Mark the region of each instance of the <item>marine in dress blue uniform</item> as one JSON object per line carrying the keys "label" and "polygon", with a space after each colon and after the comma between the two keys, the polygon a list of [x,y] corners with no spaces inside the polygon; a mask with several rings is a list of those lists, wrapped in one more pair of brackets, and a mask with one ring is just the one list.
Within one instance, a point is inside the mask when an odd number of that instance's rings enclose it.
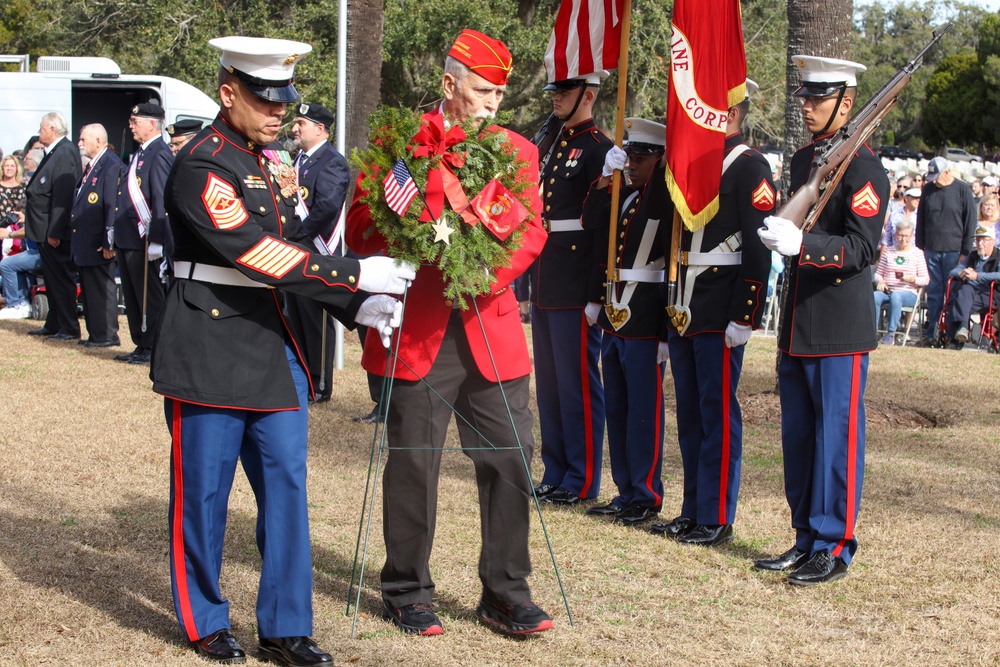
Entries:
{"label": "marine in dress blue uniform", "polygon": [[[116,360],[139,364],[148,363],[153,336],[162,307],[165,287],[160,276],[161,261],[165,253],[169,260],[171,241],[164,201],[164,189],[173,161],[173,154],[161,135],[164,109],[155,103],[144,103],[132,107],[129,124],[134,138],[139,144],[127,165],[123,165],[117,195],[117,215],[114,226],[114,242],[118,258],[122,290],[131,339],[136,347],[132,353],[115,356]],[[149,221],[140,221],[138,207],[148,209]],[[146,330],[142,328],[145,310]]]}
{"label": "marine in dress blue uniform", "polygon": [[84,306],[84,316],[90,340],[83,343],[87,347],[106,347],[119,345],[118,329],[117,288],[115,280],[115,263],[112,238],[119,179],[122,163],[119,157],[108,148],[106,130],[102,125],[94,124],[82,128],[78,145],[88,156],[90,160],[76,189],[71,216],[71,255],[74,264],[78,267]]}
{"label": "marine in dress blue uniform", "polygon": [[584,230],[581,221],[583,203],[591,185],[600,178],[606,154],[613,144],[609,138],[596,128],[591,114],[600,79],[606,72],[580,78],[550,83],[545,89],[553,91],[554,116],[563,124],[547,155],[540,155],[543,217],[549,235],[540,257],[529,272],[532,309],[532,342],[544,472],[535,494],[548,503],[569,504],[598,497],[600,490],[604,428],[604,393],[598,368],[602,329],[587,322],[584,309],[593,290],[594,268],[601,256],[598,230]]}
{"label": "marine in dress blue uniform", "polygon": [[[335,230],[345,201],[349,179],[349,169],[345,158],[329,143],[329,132],[334,120],[333,116],[322,104],[298,104],[293,129],[293,136],[300,151],[294,162],[298,180],[296,223],[286,230],[286,238],[311,247],[322,254],[340,254],[337,245],[339,240]],[[288,322],[304,345],[303,352],[317,401],[327,400],[331,397],[335,338],[331,316],[315,301],[289,293],[285,300],[285,308]]]}
{"label": "marine in dress blue uniform", "polygon": [[[788,582],[807,586],[843,578],[859,546],[854,532],[863,482],[865,446],[865,411],[863,399],[868,367],[868,352],[877,346],[874,310],[871,305],[871,270],[890,197],[890,185],[880,160],[867,146],[861,146],[811,231],[803,233],[790,221],[769,217],[759,235],[769,248],[793,259],[787,277],[789,287],[779,334],[779,372],[785,488],[797,541],[791,549],[776,558],[756,561],[756,568],[774,571],[792,570]],[[803,56],[792,56],[802,75],[802,85],[793,94],[802,98],[804,122],[814,135],[814,142],[796,152],[790,165],[792,192],[806,182],[815,150],[835,131],[847,123],[856,93],[857,75],[865,66],[844,60]]]}
{"label": "marine in dress blue uniform", "polygon": [[287,104],[298,97],[290,79],[295,62],[311,50],[310,45],[282,40],[228,37],[209,42],[222,51],[219,92],[222,105],[220,116],[181,150],[166,185],[166,206],[176,245],[173,278],[156,335],[151,366],[153,390],[165,396],[165,414],[172,439],[169,517],[171,578],[176,614],[185,635],[200,655],[216,661],[243,662],[246,655],[230,632],[229,605],[219,587],[228,498],[239,459],[258,501],[257,542],[262,561],[257,603],[257,628],[262,658],[293,665],[329,664],[332,658],[312,642],[312,573],[306,492],[306,470],[309,379],[303,369],[299,347],[281,314],[280,291],[293,291],[321,302],[346,322],[365,322],[383,332],[399,302],[385,294],[368,297],[361,289],[399,293],[414,274],[411,267],[396,268],[387,258],[360,261],[326,256],[282,238],[282,230],[294,214],[294,170],[263,150],[276,137]]}
{"label": "marine in dress blue uniform", "polygon": [[[742,451],[742,415],[737,395],[746,344],[753,328],[759,328],[764,307],[771,254],[756,235],[765,217],[774,212],[775,192],[769,165],[761,154],[748,148],[739,129],[750,107],[749,98],[729,109],[718,212],[703,228],[694,232],[685,228],[682,234],[682,285],[678,291],[688,319],[680,329],[672,322],[668,341],[670,365],[675,387],[678,436],[684,471],[684,490],[680,515],[669,523],[654,525],[650,531],[690,544],[712,546],[732,540],[740,482]],[[756,83],[747,80],[747,94],[756,89]]]}
{"label": "marine in dress blue uniform", "polygon": [[621,150],[616,147],[609,150],[602,178],[592,187],[582,210],[585,228],[602,230],[607,249],[611,211],[610,174],[628,158],[629,185],[622,188],[617,221],[615,263],[618,279],[608,289],[606,259],[595,266],[600,290],[592,295],[586,314],[602,328],[602,360],[610,465],[617,493],[606,505],[589,508],[588,515],[612,517],[614,522],[626,525],[639,525],[659,513],[663,502],[662,461],[664,403],[662,389],[666,328],[664,289],[664,266],[673,208],[664,179],[663,157],[666,127],[662,124],[636,117],[625,120],[628,135]]}

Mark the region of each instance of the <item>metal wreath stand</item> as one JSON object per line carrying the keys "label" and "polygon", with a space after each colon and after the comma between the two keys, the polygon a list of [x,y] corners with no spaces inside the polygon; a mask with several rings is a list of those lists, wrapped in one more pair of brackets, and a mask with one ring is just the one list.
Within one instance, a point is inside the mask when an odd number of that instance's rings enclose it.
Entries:
{"label": "metal wreath stand", "polygon": [[[359,525],[345,615],[351,615],[352,599],[354,606],[351,634],[351,639],[355,638],[362,586],[367,557],[375,503],[379,487],[378,480],[385,456],[390,448],[387,444],[386,420],[377,422],[371,448],[369,465]],[[488,446],[472,448],[441,447],[442,450],[480,451],[485,450],[517,449],[520,453],[525,473],[545,540],[570,625],[574,626],[572,615],[563,583],[539,501],[532,483],[531,470],[516,428],[511,410],[480,315],[477,302],[472,301],[491,363],[494,371],[514,437],[517,443],[516,447],[496,447],[448,402],[422,376],[419,381],[424,384],[451,409],[454,415],[470,427]],[[399,327],[393,334],[392,343],[388,351],[386,367],[380,398],[380,413],[387,416],[391,398],[397,361],[412,371],[407,363],[399,359],[398,340],[403,323],[402,318]],[[408,290],[403,291],[401,317],[405,314]]]}

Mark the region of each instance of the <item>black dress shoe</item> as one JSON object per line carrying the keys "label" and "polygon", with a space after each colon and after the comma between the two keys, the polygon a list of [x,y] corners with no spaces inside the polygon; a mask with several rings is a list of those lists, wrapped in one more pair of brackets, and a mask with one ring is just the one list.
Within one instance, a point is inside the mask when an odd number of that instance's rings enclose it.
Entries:
{"label": "black dress shoe", "polygon": [[649,531],[651,534],[663,536],[676,539],[690,532],[695,526],[694,520],[680,515],[668,523],[658,524],[654,524],[650,526]]}
{"label": "black dress shoe", "polygon": [[266,660],[293,667],[310,667],[314,665],[333,665],[332,656],[318,647],[315,641],[308,637],[284,637],[286,638],[259,639],[259,656],[262,660]]}
{"label": "black dress shoe", "polygon": [[613,519],[613,523],[628,526],[637,526],[650,520],[659,513],[660,508],[633,504],[618,513]]}
{"label": "black dress shoe", "polygon": [[116,338],[111,340],[101,341],[97,341],[89,340],[84,343],[85,348],[104,348],[109,347],[120,346],[120,340]]}
{"label": "black dress shoe", "polygon": [[331,394],[317,394],[315,399],[310,399],[309,403],[318,403],[327,402],[331,400]]}
{"label": "black dress shoe", "polygon": [[541,501],[545,503],[549,503],[558,505],[571,506],[581,503],[581,498],[575,494],[561,487],[559,487],[544,496]]}
{"label": "black dress shoe", "polygon": [[808,586],[835,581],[847,575],[848,566],[842,558],[834,556],[828,552],[821,551],[814,554],[802,565],[788,576],[789,584]]}
{"label": "black dress shoe", "polygon": [[209,660],[223,664],[240,664],[246,662],[246,654],[228,629],[221,629],[191,644],[199,655]]}
{"label": "black dress shoe", "polygon": [[797,568],[809,559],[809,553],[794,546],[784,553],[774,558],[757,560],[754,564],[754,569],[778,572]]}
{"label": "black dress shoe", "polygon": [[71,340],[75,340],[79,339],[79,336],[60,332],[44,336],[45,340],[57,340],[62,341]]}
{"label": "black dress shoe", "polygon": [[613,501],[605,505],[592,507],[586,510],[586,514],[591,516],[610,517],[616,516],[623,511],[623,508]]}
{"label": "black dress shoe", "polygon": [[85,345],[91,341],[87,340],[86,340],[82,338],[79,338],[77,342],[78,345]]}
{"label": "black dress shoe", "polygon": [[125,353],[116,355],[112,358],[116,361],[126,362],[130,361],[133,357],[141,351],[138,347],[130,353]]}
{"label": "black dress shoe", "polygon": [[678,538],[678,542],[684,544],[710,547],[726,543],[733,540],[733,529],[732,524],[725,524],[721,525],[697,525],[686,534]]}
{"label": "black dress shoe", "polygon": [[553,492],[557,490],[558,487],[549,484],[539,483],[534,488],[534,492],[536,497],[540,500],[542,500]]}
{"label": "black dress shoe", "polygon": [[149,365],[151,357],[149,352],[140,352],[142,353],[135,354],[129,359],[128,359],[127,363],[135,365]]}
{"label": "black dress shoe", "polygon": [[369,414],[352,417],[352,421],[358,423],[373,424],[384,423],[384,417],[381,413],[381,409],[379,405],[376,405]]}
{"label": "black dress shoe", "polygon": [[49,336],[58,333],[47,329],[43,328],[28,330],[27,333],[28,335],[37,336]]}

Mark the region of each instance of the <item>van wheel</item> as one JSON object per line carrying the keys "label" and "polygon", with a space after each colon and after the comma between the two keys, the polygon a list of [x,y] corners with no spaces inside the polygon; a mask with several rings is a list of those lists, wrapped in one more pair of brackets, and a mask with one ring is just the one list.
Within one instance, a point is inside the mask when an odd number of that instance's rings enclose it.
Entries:
{"label": "van wheel", "polygon": [[49,307],[47,295],[39,293],[32,298],[31,305],[31,315],[33,319],[45,321],[48,313]]}

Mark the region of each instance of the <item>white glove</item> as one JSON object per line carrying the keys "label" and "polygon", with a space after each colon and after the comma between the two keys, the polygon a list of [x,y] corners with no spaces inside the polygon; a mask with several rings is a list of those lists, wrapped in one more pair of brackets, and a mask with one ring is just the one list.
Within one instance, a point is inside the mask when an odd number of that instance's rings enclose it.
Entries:
{"label": "white glove", "polygon": [[163,246],[158,243],[151,242],[148,244],[147,255],[147,260],[151,262],[159,259],[163,257]]}
{"label": "white glove", "polygon": [[667,362],[669,357],[668,356],[668,344],[664,341],[659,341],[657,349],[657,362],[658,364]]}
{"label": "white glove", "polygon": [[600,313],[601,308],[600,304],[591,302],[586,305],[584,311],[585,317],[589,326],[593,326],[596,323]]}
{"label": "white glove", "polygon": [[615,145],[607,152],[602,172],[602,176],[610,178],[613,174],[614,170],[624,171],[627,156],[624,150],[616,145]]}
{"label": "white glove", "polygon": [[768,216],[764,221],[764,226],[757,230],[760,239],[767,248],[784,256],[797,256],[801,251],[803,232],[792,221],[775,216]]}
{"label": "white glove", "polygon": [[378,293],[401,294],[415,277],[415,268],[407,262],[400,262],[388,257],[372,257],[359,260],[361,268],[358,284],[358,288],[367,292]]}
{"label": "white glove", "polygon": [[400,326],[402,317],[402,303],[393,297],[385,294],[377,294],[371,296],[362,303],[355,318],[355,323],[373,328],[377,332],[386,348],[390,347],[393,330]]}
{"label": "white glove", "polygon": [[725,344],[727,348],[732,348],[744,345],[749,341],[752,331],[752,327],[739,323],[731,321],[728,325],[725,334]]}

